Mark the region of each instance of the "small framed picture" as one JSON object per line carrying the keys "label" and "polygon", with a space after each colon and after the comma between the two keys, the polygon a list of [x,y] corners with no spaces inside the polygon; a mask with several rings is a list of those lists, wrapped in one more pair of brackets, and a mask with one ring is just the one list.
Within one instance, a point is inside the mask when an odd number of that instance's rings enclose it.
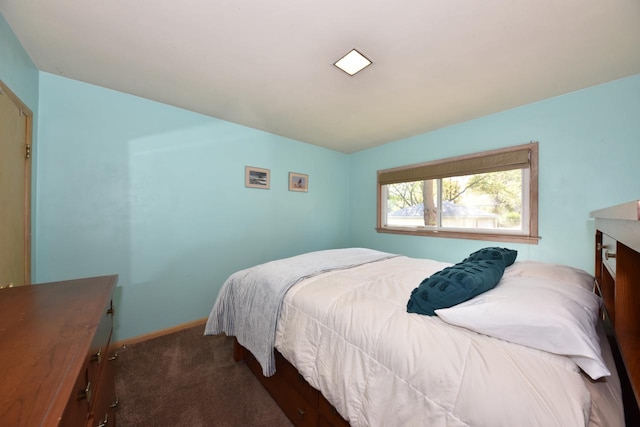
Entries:
{"label": "small framed picture", "polygon": [[289,191],[308,192],[308,174],[303,174],[291,172],[289,174]]}
{"label": "small framed picture", "polygon": [[270,170],[256,167],[246,166],[245,169],[245,187],[265,189],[270,189]]}

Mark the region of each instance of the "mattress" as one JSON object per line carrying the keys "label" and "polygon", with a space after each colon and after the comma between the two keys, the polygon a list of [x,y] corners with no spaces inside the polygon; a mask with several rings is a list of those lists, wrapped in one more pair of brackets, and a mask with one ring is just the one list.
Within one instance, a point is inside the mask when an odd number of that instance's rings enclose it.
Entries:
{"label": "mattress", "polygon": [[407,300],[413,288],[425,278],[451,264],[400,256],[344,270],[331,271],[305,279],[292,286],[284,296],[277,325],[275,346],[312,386],[319,390],[352,426],[543,426],[624,426],[619,387],[606,339],[601,339],[603,348],[602,356],[613,375],[594,381],[587,377],[571,358],[489,336],[446,323],[439,317],[407,313]]}

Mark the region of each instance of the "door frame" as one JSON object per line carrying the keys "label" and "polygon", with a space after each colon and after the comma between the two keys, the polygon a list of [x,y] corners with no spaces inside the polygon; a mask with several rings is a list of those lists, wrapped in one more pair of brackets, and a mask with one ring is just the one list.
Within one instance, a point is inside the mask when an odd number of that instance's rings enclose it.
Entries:
{"label": "door frame", "polygon": [[19,109],[26,119],[25,140],[25,151],[29,146],[30,155],[25,163],[24,180],[25,185],[24,192],[24,221],[25,225],[24,238],[24,269],[25,285],[31,284],[31,185],[32,179],[31,168],[34,150],[32,134],[33,122],[33,113],[7,85],[0,79],[0,88],[12,101]]}

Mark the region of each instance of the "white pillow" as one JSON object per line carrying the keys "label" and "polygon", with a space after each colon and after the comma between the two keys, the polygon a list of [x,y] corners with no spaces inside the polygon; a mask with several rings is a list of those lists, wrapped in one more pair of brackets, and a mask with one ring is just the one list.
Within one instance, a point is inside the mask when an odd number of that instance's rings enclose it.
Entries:
{"label": "white pillow", "polygon": [[503,277],[535,277],[560,281],[578,284],[588,290],[593,290],[594,286],[594,277],[583,270],[565,265],[526,260],[524,261],[519,261],[506,268]]}
{"label": "white pillow", "polygon": [[499,284],[493,289],[455,306],[434,311],[445,322],[510,342],[569,357],[587,374],[594,380],[611,374],[602,359],[596,327],[601,300],[598,296],[578,284],[532,277],[503,277]]}

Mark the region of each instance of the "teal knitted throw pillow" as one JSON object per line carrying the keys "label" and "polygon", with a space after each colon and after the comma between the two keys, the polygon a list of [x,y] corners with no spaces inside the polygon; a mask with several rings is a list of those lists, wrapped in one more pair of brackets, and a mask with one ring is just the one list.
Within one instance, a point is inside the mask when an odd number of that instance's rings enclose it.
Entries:
{"label": "teal knitted throw pillow", "polygon": [[511,265],[515,262],[518,251],[506,248],[494,247],[488,247],[479,250],[469,255],[463,262],[477,260],[504,260],[507,267]]}
{"label": "teal knitted throw pillow", "polygon": [[436,309],[447,308],[468,300],[496,286],[503,274],[506,265],[503,259],[478,260],[464,261],[444,269],[423,280],[418,287],[413,290],[407,305],[407,312],[433,316]]}

